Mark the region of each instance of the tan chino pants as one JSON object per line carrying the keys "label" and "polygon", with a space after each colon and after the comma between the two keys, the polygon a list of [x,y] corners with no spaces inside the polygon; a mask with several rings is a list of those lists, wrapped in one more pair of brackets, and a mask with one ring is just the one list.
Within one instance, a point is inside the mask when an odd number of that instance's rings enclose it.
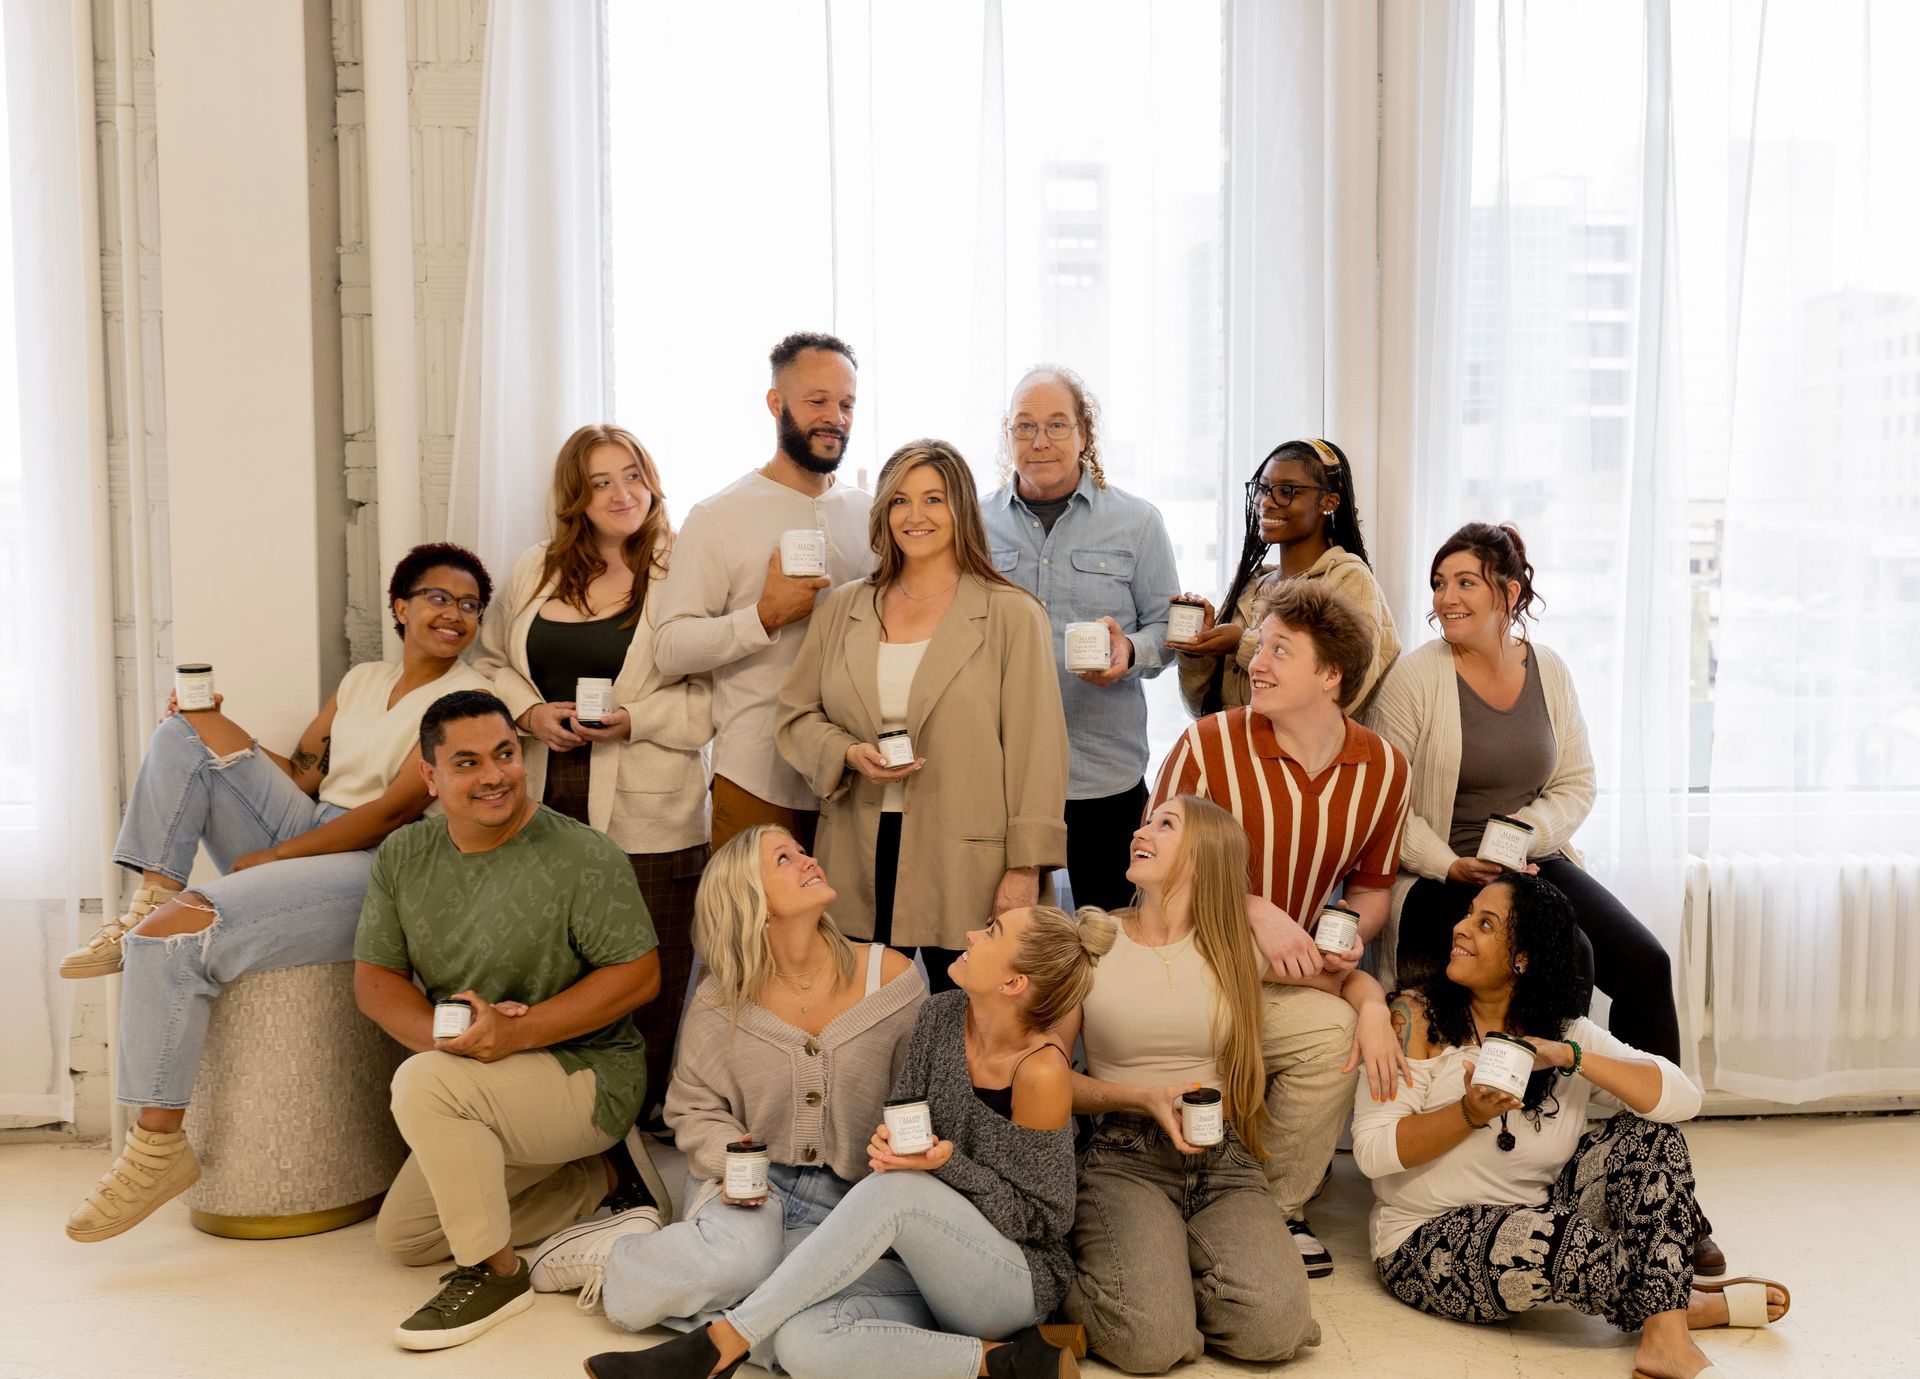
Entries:
{"label": "tan chino pants", "polygon": [[1356,1011],[1342,998],[1314,988],[1267,983],[1263,989],[1263,1053],[1268,1079],[1268,1108],[1275,1124],[1268,1143],[1270,1157],[1263,1163],[1270,1190],[1289,1220],[1300,1218],[1330,1164],[1340,1131],[1352,1112],[1355,1074],[1341,1071],[1350,1056],[1357,1020]]}

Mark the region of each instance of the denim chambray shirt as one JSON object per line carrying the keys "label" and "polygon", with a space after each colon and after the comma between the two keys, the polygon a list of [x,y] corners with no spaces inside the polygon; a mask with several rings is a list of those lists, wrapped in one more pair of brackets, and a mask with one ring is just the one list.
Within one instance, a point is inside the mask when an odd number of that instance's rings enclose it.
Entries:
{"label": "denim chambray shirt", "polygon": [[1180,589],[1172,545],[1161,514],[1151,503],[1115,488],[1097,489],[1084,467],[1078,486],[1051,532],[1016,496],[1012,480],[983,500],[983,515],[997,571],[1040,598],[1051,622],[1056,668],[1064,666],[1064,630],[1069,623],[1112,617],[1134,645],[1133,665],[1120,682],[1100,688],[1058,668],[1070,744],[1069,799],[1092,799],[1118,794],[1141,782],[1148,761],[1147,710],[1142,680],[1165,669],[1169,602]]}

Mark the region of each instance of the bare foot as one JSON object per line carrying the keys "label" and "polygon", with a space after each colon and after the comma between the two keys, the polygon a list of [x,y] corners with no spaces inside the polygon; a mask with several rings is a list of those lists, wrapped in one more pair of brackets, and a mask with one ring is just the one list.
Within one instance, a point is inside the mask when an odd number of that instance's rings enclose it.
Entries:
{"label": "bare foot", "polygon": [[[1715,1291],[1709,1292],[1696,1289],[1691,1292],[1687,1315],[1688,1329],[1701,1329],[1727,1326],[1729,1322],[1729,1310],[1724,1292]],[[1767,1310],[1769,1323],[1779,1320],[1786,1310],[1787,1300],[1785,1293],[1779,1288],[1769,1285],[1767,1289]]]}
{"label": "bare foot", "polygon": [[1711,1363],[1704,1353],[1682,1334],[1677,1340],[1666,1336],[1658,1337],[1644,1334],[1634,1356],[1634,1370],[1656,1379],[1691,1379]]}

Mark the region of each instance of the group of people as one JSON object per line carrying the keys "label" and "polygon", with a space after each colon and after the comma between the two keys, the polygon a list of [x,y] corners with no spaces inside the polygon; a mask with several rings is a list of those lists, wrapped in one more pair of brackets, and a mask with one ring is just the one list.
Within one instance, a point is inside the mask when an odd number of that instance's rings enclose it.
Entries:
{"label": "group of people", "polygon": [[[1278,445],[1247,480],[1245,545],[1220,603],[1181,590],[1161,514],[1104,476],[1096,401],[1073,372],[1041,367],[1019,380],[1006,409],[1003,483],[983,499],[956,448],[933,438],[898,447],[867,496],[839,479],[858,388],[854,351],[831,335],[799,333],[771,352],[772,460],[694,507],[675,531],[652,457],[621,427],[582,426],[554,464],[551,537],[516,561],[501,598],[477,557],[445,543],[409,552],[388,587],[402,658],[354,667],[287,757],[263,749],[224,709],[168,705],[133,786],[115,858],[141,877],[130,905],[62,963],[70,978],[123,972],[119,1097],[138,1111],[123,1152],[68,1223],[75,1241],[118,1236],[199,1175],[183,1129],[213,998],[243,972],[353,958],[359,1008],[405,1048],[391,1107],[411,1152],[380,1209],[376,1238],[396,1261],[453,1266],[395,1337],[412,1350],[461,1344],[554,1290],[630,1329],[677,1328],[668,1344],[592,1356],[597,1377],[727,1375],[747,1359],[797,1375],[1069,1375],[1088,1348],[1127,1372],[1162,1373],[1206,1350],[1274,1362],[1318,1341],[1307,1281],[1334,1268],[1306,1215],[1349,1124],[1355,1161],[1375,1183],[1372,1262],[1395,1297],[1433,1315],[1482,1322],[1562,1301],[1638,1332],[1637,1375],[1689,1379],[1709,1368],[1689,1330],[1778,1319],[1790,1300],[1773,1281],[1731,1277],[1698,1204],[1681,1122],[1700,1105],[1681,1056],[1666,952],[1582,864],[1570,841],[1595,798],[1594,767],[1567,667],[1526,633],[1538,594],[1518,531],[1470,523],[1432,558],[1434,640],[1405,654],[1369,564],[1347,455],[1320,438]],[[1144,680],[1173,665],[1194,719],[1148,786]],[[1534,1072],[1518,1094],[1474,1082],[1484,1040],[1530,1043]],[[689,1167],[679,1206],[650,1164],[648,1134],[675,1141]],[[1065,641],[1104,631],[1105,664],[1070,670]],[[825,560],[795,574],[781,547],[796,533]],[[1199,605],[1199,633],[1169,641],[1173,604]],[[1595,987],[1612,997],[1610,1030],[1586,1018]],[[575,691],[583,679],[611,682],[612,707]],[[221,875],[188,886],[202,845]],[[1588,1125],[1596,1091],[1623,1109]],[[1054,905],[1061,868],[1078,914]]]}

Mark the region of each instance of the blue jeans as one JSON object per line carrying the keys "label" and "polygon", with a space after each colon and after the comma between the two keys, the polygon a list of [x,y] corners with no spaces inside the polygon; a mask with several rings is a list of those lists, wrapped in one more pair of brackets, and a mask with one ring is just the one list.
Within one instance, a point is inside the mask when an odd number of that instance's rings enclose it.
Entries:
{"label": "blue jeans", "polygon": [[931,1379],[973,1379],[982,1361],[981,1339],[998,1340],[1038,1320],[1029,1266],[1021,1249],[1004,1237],[963,1195],[926,1172],[900,1171],[874,1175],[855,1185],[841,1204],[750,1297],[725,1315],[752,1346],[771,1340],[782,1368],[799,1379],[891,1379],[906,1374]]}
{"label": "blue jeans", "polygon": [[[195,887],[216,913],[206,930],[157,939],[129,933],[125,940],[117,1099],[127,1106],[185,1108],[190,1098],[213,1002],[223,985],[250,971],[348,961],[373,859],[371,849],[267,863]],[[213,755],[182,714],[157,726],[135,782],[115,850],[115,861],[133,870],[158,872],[184,884],[201,843],[223,872],[240,856],[299,836],[348,811],[308,798],[258,747],[224,758]]]}

